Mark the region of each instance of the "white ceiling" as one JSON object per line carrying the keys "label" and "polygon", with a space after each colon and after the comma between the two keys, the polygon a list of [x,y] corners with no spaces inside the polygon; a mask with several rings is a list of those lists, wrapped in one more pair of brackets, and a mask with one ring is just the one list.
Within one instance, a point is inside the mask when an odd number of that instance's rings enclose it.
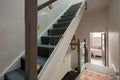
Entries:
{"label": "white ceiling", "polygon": [[108,6],[109,2],[109,0],[87,0],[88,4],[88,11],[91,11],[104,8]]}

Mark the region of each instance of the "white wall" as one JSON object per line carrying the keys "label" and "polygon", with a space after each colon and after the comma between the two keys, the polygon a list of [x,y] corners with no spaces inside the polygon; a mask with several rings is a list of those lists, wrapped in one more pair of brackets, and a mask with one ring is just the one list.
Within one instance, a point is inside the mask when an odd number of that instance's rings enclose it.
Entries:
{"label": "white wall", "polygon": [[24,28],[24,0],[0,0],[0,76],[2,72],[17,58],[24,50],[25,42],[24,38],[25,33]]}
{"label": "white wall", "polygon": [[87,41],[87,45],[89,52],[90,50],[90,32],[106,32],[107,31],[108,21],[108,8],[102,8],[104,9],[95,10],[91,12],[90,10],[90,12],[86,12],[83,16],[81,22],[80,21],[79,26],[76,32],[76,34],[77,38],[78,38],[82,41],[83,41],[85,37]]}
{"label": "white wall", "polygon": [[65,75],[67,72],[71,70],[71,53],[68,52],[68,54],[67,52],[64,58],[60,68],[56,76],[55,80],[62,80],[62,79]]}
{"label": "white wall", "polygon": [[113,67],[113,65],[118,72],[120,68],[119,63],[120,65],[119,59],[120,61],[119,57],[120,59],[120,50],[119,52],[120,48],[120,45],[119,47],[120,41],[120,34],[119,36],[120,32],[120,12],[119,14],[120,8],[119,7],[120,3],[119,0],[110,0],[109,11],[109,27],[108,28],[109,34],[108,38],[109,36],[109,46],[108,44],[109,48],[109,63],[111,67]]}
{"label": "white wall", "polygon": [[99,10],[99,9],[107,7],[109,3],[109,0],[87,0],[88,6],[88,10],[86,11],[91,12],[95,10]]}

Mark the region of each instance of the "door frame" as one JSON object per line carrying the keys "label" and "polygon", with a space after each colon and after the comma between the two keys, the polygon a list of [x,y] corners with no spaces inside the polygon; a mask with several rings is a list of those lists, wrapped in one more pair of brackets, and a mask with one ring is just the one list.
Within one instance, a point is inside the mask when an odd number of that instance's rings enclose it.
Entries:
{"label": "door frame", "polygon": [[108,47],[108,32],[104,32],[100,31],[102,32],[90,32],[89,35],[89,41],[90,39],[89,43],[90,41],[89,46],[89,52],[90,50],[89,58],[90,60],[89,61],[91,64],[91,34],[94,33],[105,33],[106,35],[106,48],[105,46],[106,51],[105,56],[106,54],[105,59],[105,64],[106,62],[105,66],[108,66],[109,64],[109,60]]}
{"label": "door frame", "polygon": [[102,55],[102,61],[103,65],[107,66],[106,65],[106,61],[107,63],[106,59],[107,55],[106,50],[107,49],[106,46],[106,33],[104,32],[102,33],[101,34],[101,43]]}

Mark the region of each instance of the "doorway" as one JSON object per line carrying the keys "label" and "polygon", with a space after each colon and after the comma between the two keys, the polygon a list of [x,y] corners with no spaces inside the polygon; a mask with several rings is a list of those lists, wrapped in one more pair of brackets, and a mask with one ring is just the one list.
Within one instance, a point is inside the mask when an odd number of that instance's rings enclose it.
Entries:
{"label": "doorway", "polygon": [[101,65],[102,66],[106,66],[106,33],[104,32],[91,32],[90,35],[90,59],[92,64]]}

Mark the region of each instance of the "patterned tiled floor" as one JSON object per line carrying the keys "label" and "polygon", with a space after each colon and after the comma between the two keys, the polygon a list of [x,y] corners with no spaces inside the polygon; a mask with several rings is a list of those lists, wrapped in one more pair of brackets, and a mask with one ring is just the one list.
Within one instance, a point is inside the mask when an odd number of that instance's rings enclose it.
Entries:
{"label": "patterned tiled floor", "polygon": [[[102,58],[98,57],[93,58],[91,59],[91,63],[94,64],[104,66],[102,63]],[[80,80],[80,75],[75,79],[76,80]]]}

